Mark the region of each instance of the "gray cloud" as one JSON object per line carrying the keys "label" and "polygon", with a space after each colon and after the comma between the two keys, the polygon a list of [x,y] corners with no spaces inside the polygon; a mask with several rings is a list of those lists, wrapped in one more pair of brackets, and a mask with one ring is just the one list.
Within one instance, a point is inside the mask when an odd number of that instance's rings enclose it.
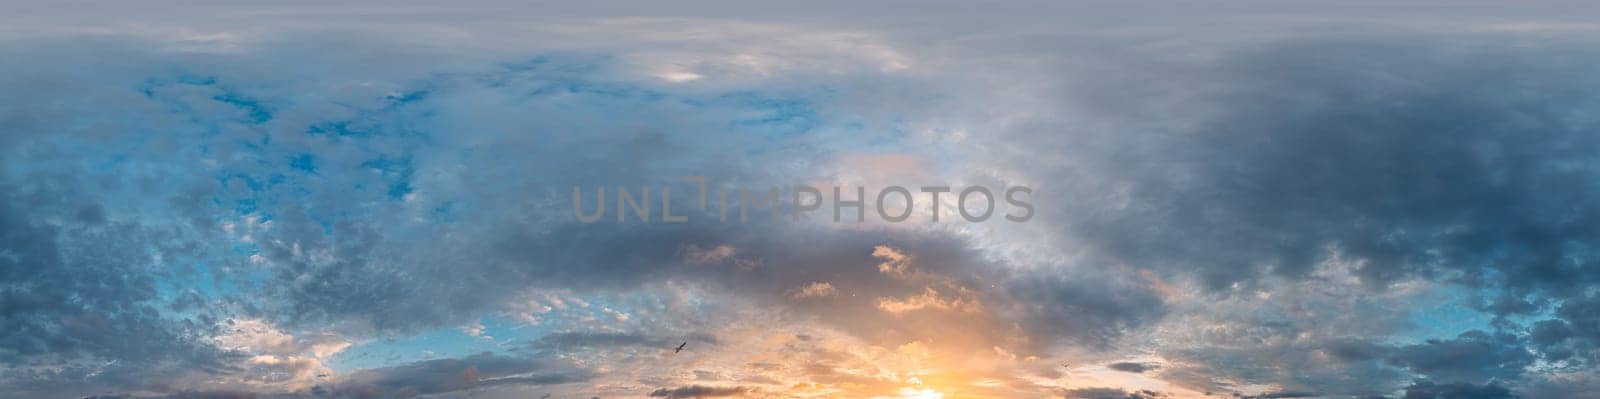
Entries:
{"label": "gray cloud", "polygon": [[[196,371],[232,373],[230,362],[238,356],[212,347],[201,338],[214,331],[211,312],[193,312],[191,317],[167,317],[159,310],[165,307],[157,290],[161,281],[156,256],[181,256],[191,249],[163,241],[180,233],[124,221],[83,220],[70,217],[77,208],[75,181],[67,177],[41,177],[24,185],[0,185],[0,238],[0,306],[0,355],[0,391],[18,395],[59,390],[87,393],[101,387],[138,386]],[[41,201],[40,196],[64,195],[64,201]],[[19,207],[29,203],[27,212]]]}
{"label": "gray cloud", "polygon": [[1402,399],[1508,399],[1518,397],[1505,388],[1493,383],[1478,385],[1470,383],[1460,383],[1438,384],[1427,381],[1420,381],[1407,388]]}
{"label": "gray cloud", "polygon": [[[1336,40],[1289,41],[1258,50],[1230,52],[1215,64],[1167,64],[1099,78],[1080,93],[1095,110],[1126,119],[1116,141],[1080,138],[1072,156],[1092,160],[1093,173],[1106,173],[1132,203],[1121,211],[1095,206],[1075,208],[1072,216],[1086,221],[1074,228],[1107,254],[1142,265],[1192,268],[1210,287],[1221,288],[1267,273],[1301,277],[1317,264],[1336,257],[1357,264],[1361,276],[1374,285],[1415,274],[1459,273],[1455,280],[1476,284],[1493,283],[1479,277],[1491,270],[1505,272],[1507,288],[1563,293],[1590,282],[1582,269],[1581,241],[1594,234],[1580,199],[1595,194],[1584,169],[1563,167],[1592,161],[1585,149],[1597,145],[1567,116],[1590,111],[1578,98],[1598,87],[1574,64],[1541,61],[1552,55],[1594,57],[1593,50],[1561,43],[1523,49],[1495,43],[1472,51],[1451,53],[1427,39]],[[1176,133],[1133,120],[1159,117],[1184,121]],[[1175,110],[1145,94],[1185,98]],[[1579,211],[1549,213],[1575,203]],[[1548,78],[1513,79],[1507,69],[1523,76]]]}
{"label": "gray cloud", "polygon": [[1554,312],[1560,319],[1543,321],[1535,324],[1531,332],[1531,339],[1543,350],[1545,355],[1556,360],[1565,360],[1574,354],[1587,354],[1581,359],[1592,363],[1600,359],[1600,334],[1600,294],[1592,291],[1586,295],[1567,299]]}
{"label": "gray cloud", "polygon": [[1290,398],[1307,398],[1318,397],[1322,395],[1314,393],[1306,392],[1285,391],[1283,392],[1275,392],[1265,393],[1258,395],[1239,396],[1237,397],[1248,399],[1267,399]]}
{"label": "gray cloud", "polygon": [[586,348],[602,348],[635,347],[653,348],[665,350],[675,347],[682,342],[690,342],[696,344],[717,345],[717,340],[715,336],[703,333],[688,334],[684,340],[678,341],[675,337],[667,337],[637,333],[587,332],[564,332],[545,335],[531,343],[529,347],[539,350],[556,350]]}
{"label": "gray cloud", "polygon": [[[1353,318],[1389,322],[1331,330],[1331,337],[1307,326],[1319,303],[1294,303],[1280,313],[1230,320],[1217,335],[1261,341],[1173,355],[1230,377],[1325,392],[1324,386],[1385,386],[1411,372],[1446,385],[1413,386],[1417,392],[1484,388],[1467,382],[1522,380],[1536,357],[1584,371],[1600,346],[1600,303],[1591,288],[1597,211],[1591,44],[1507,34],[1334,35],[1209,48],[1136,38],[1005,37],[1028,53],[1018,64],[1060,69],[987,82],[1056,91],[1047,97],[994,106],[1055,107],[1019,121],[995,117],[1031,108],[980,115],[1006,125],[941,126],[975,133],[990,142],[950,169],[1030,171],[1019,175],[981,176],[1039,182],[1041,199],[1051,200],[1029,231],[1071,256],[995,257],[1009,245],[933,229],[839,231],[788,225],[572,225],[565,192],[571,185],[655,183],[689,170],[729,182],[785,183],[827,172],[819,167],[845,147],[918,149],[901,121],[984,106],[966,102],[1010,87],[927,86],[857,66],[761,81],[690,89],[638,79],[628,62],[596,54],[458,56],[460,53],[387,44],[366,36],[292,37],[268,44],[221,43],[229,52],[154,51],[163,44],[93,38],[4,45],[5,96],[0,98],[0,393],[89,395],[103,388],[184,393],[181,374],[230,375],[237,356],[204,343],[225,315],[261,316],[292,329],[333,330],[353,336],[400,336],[477,319],[531,290],[624,292],[667,281],[697,284],[822,321],[876,343],[900,342],[970,319],[926,311],[888,319],[873,307],[876,298],[973,288],[969,297],[995,311],[990,323],[1016,326],[1033,339],[1016,350],[1047,355],[1053,344],[1079,345],[1100,351],[1174,313],[1156,283],[1197,282],[1218,298],[1254,294],[1254,288],[1308,281],[1327,264],[1348,265],[1373,293],[1396,289],[1396,283],[1451,283],[1481,291],[1472,301],[1501,320],[1497,330],[1411,344],[1377,344],[1404,333],[1395,308],[1350,307]],[[363,383],[322,388],[343,395],[457,392],[478,385],[559,383],[586,379],[584,372],[518,357],[469,357],[357,373]],[[635,333],[555,333],[531,344],[535,347],[649,348],[667,341]],[[920,268],[939,279],[901,280],[876,272],[871,248],[888,244],[915,256]],[[1003,49],[926,51],[932,61],[913,70],[1019,55]],[[728,244],[742,263],[690,264],[680,260],[685,247]],[[827,280],[841,294],[800,303],[785,294],[800,284]],[[241,292],[165,292],[175,282],[255,287]],[[1303,354],[1325,349],[1342,363],[1318,370]],[[998,342],[1013,330],[961,340]],[[1535,316],[1532,326],[1515,326],[1510,316]],[[873,102],[859,111],[829,101]],[[1089,41],[1094,49],[1041,44]],[[870,81],[854,93],[838,87]],[[638,171],[663,171],[670,176],[640,176]]]}
{"label": "gray cloud", "polygon": [[1462,333],[1458,338],[1447,340],[1429,340],[1423,343],[1396,348],[1387,360],[1439,381],[1482,381],[1496,379],[1514,379],[1522,374],[1525,368],[1533,363],[1535,357],[1525,347],[1518,337],[1506,333],[1494,334],[1473,330]]}
{"label": "gray cloud", "polygon": [[[292,43],[223,58],[161,60],[163,52],[136,50],[147,43],[110,41],[93,45],[130,63],[159,66],[100,78],[118,81],[115,85],[84,84],[83,70],[23,69],[25,81],[58,81],[83,85],[56,95],[88,98],[68,115],[105,105],[91,101],[109,96],[151,116],[103,115],[127,125],[105,140],[128,140],[142,132],[217,132],[190,136],[153,135],[149,149],[127,154],[121,167],[108,171],[65,169],[53,177],[76,185],[126,179],[139,183],[103,193],[137,200],[98,204],[95,195],[42,184],[18,203],[48,197],[85,198],[60,210],[63,218],[91,227],[147,217],[159,226],[117,225],[125,236],[150,239],[120,247],[132,252],[139,245],[165,245],[184,252],[162,260],[216,265],[181,276],[252,288],[220,293],[181,292],[166,309],[222,313],[184,321],[184,332],[151,339],[174,341],[207,337],[223,315],[261,317],[292,331],[329,329],[348,336],[403,335],[461,323],[495,310],[532,289],[627,290],[666,280],[692,280],[775,305],[817,314],[845,309],[854,313],[824,320],[876,340],[923,336],[963,317],[927,312],[887,319],[873,306],[879,297],[910,297],[934,286],[948,295],[971,286],[973,295],[1040,336],[1103,342],[1160,313],[1147,288],[1133,283],[1109,287],[1084,281],[1096,276],[1034,278],[985,259],[973,242],[938,232],[881,230],[847,231],[785,224],[579,225],[570,220],[566,189],[575,184],[656,184],[664,177],[637,175],[637,170],[691,170],[724,182],[794,183],[810,178],[807,166],[834,154],[817,144],[838,139],[810,126],[825,118],[811,88],[684,94],[614,76],[606,61],[571,55],[537,57],[525,62],[425,73],[409,69],[372,77],[341,53]],[[344,90],[338,84],[280,87],[262,82],[255,64],[300,57],[319,58],[337,68],[318,82],[360,81],[378,89]],[[140,270],[102,259],[89,265],[128,280],[95,285],[129,291],[94,293],[109,306],[155,300],[148,279],[163,273],[167,263]],[[917,270],[935,277],[907,280],[877,272],[872,249],[887,244],[918,257]],[[686,247],[730,244],[754,270],[680,261]],[[5,229],[21,256],[51,257],[48,227],[19,225]],[[57,331],[41,327],[8,338],[19,351],[57,355],[68,350]],[[867,294],[799,304],[782,294],[803,283],[826,280],[842,291]],[[48,143],[21,140],[21,160],[46,164],[63,155]],[[100,57],[46,47],[10,50],[54,63]],[[50,302],[34,289],[7,291],[7,310],[24,311]],[[149,361],[187,351],[216,351],[203,342],[180,342],[186,348],[151,350]],[[225,374],[226,362],[197,359],[181,367]],[[273,73],[295,83],[312,72],[287,64]],[[40,119],[19,126],[30,131],[69,127],[61,120]],[[976,331],[974,340],[1000,342],[1009,331]],[[618,336],[612,344],[646,345],[654,341]],[[307,91],[340,101],[294,101]],[[984,283],[1014,286],[1013,294],[983,290]],[[561,111],[574,100],[593,110],[579,113]],[[728,158],[773,146],[794,149]],[[176,326],[154,325],[135,329],[156,334]],[[1068,317],[1061,309],[1076,309],[1093,318]],[[22,281],[46,285],[47,279],[18,275]],[[66,136],[88,141],[101,131]],[[462,131],[443,141],[436,130]],[[71,377],[17,376],[16,381]],[[577,159],[570,148],[592,149]],[[334,41],[331,47],[371,45]],[[509,96],[520,103],[491,105]],[[771,170],[758,165],[800,165]],[[138,346],[97,345],[92,350]],[[74,155],[91,161],[105,154]],[[392,57],[416,56],[397,49]]]}
{"label": "gray cloud", "polygon": [[1158,369],[1160,367],[1158,364],[1130,362],[1118,362],[1107,365],[1109,369],[1132,373],[1141,373]]}
{"label": "gray cloud", "polygon": [[1114,388],[1083,388],[1065,391],[1064,397],[1070,399],[1153,399],[1167,397],[1169,396],[1160,392],[1149,390],[1126,391]]}
{"label": "gray cloud", "polygon": [[648,397],[661,397],[673,399],[728,397],[742,395],[752,390],[751,388],[743,387],[722,387],[695,385],[686,386],[669,389],[665,388],[658,389],[649,393]]}
{"label": "gray cloud", "polygon": [[346,399],[436,397],[444,394],[500,387],[555,385],[589,381],[596,374],[563,361],[518,357],[483,353],[459,358],[428,360],[392,367],[362,370],[336,383],[319,385],[297,392],[260,392],[245,390],[185,390],[159,395],[104,395],[87,397],[91,399]]}
{"label": "gray cloud", "polygon": [[[1385,40],[1362,36],[1282,40],[1263,47],[1215,48],[1199,61],[1158,52],[1106,51],[1103,57],[1068,70],[1092,78],[1061,85],[1062,111],[1083,117],[1071,123],[1043,119],[1025,129],[1069,132],[1059,136],[1018,133],[1007,138],[1023,143],[995,157],[996,161],[1070,158],[1074,170],[1046,170],[1013,162],[1015,170],[1031,170],[1037,181],[1061,182],[1040,191],[1039,196],[1076,199],[1077,207],[1044,210],[1042,217],[1069,225],[1057,245],[1099,254],[1109,261],[1159,270],[1165,276],[1193,279],[1221,295],[1250,295],[1288,281],[1319,281],[1318,270],[1351,270],[1371,292],[1383,292],[1404,281],[1427,281],[1493,291],[1479,309],[1496,317],[1553,312],[1563,320],[1586,320],[1585,291],[1595,283],[1591,268],[1595,187],[1593,121],[1579,116],[1595,112],[1587,98],[1600,89],[1583,64],[1557,60],[1597,58],[1592,44],[1552,39],[1524,47],[1512,38],[1491,37],[1470,48],[1454,47],[1464,36],[1395,35]],[[1398,349],[1388,364],[1437,378],[1468,381],[1518,378],[1535,358],[1516,337],[1523,327],[1503,320],[1506,333],[1480,333]],[[1571,359],[1592,347],[1572,338],[1570,325],[1552,321],[1535,328],[1550,358]],[[1205,356],[1240,375],[1282,381],[1271,366],[1303,368],[1295,364],[1224,363],[1240,354]],[[1343,348],[1351,367],[1370,368],[1359,380],[1396,378],[1368,359],[1386,354]],[[1294,319],[1265,321],[1233,331],[1266,331],[1299,324]],[[1396,322],[1386,333],[1404,334],[1406,326]]]}
{"label": "gray cloud", "polygon": [[1101,274],[1090,277],[1042,276],[1033,275],[1020,276],[1010,289],[1020,311],[1018,317],[1034,329],[1048,336],[1062,337],[1093,345],[1099,345],[1164,314],[1165,310],[1161,298],[1149,287],[1139,282],[1127,280],[1127,276]]}
{"label": "gray cloud", "polygon": [[429,360],[394,367],[363,370],[351,375],[334,385],[313,387],[309,393],[314,397],[365,398],[409,397],[459,391],[476,388],[506,385],[545,385],[583,382],[592,379],[595,373],[564,361],[499,355],[484,353],[461,358]]}

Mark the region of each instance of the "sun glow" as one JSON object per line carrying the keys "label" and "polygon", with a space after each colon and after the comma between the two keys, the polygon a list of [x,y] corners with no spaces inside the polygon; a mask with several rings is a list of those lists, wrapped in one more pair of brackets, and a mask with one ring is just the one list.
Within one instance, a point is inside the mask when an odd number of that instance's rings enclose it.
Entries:
{"label": "sun glow", "polygon": [[899,392],[899,398],[910,399],[940,399],[944,397],[943,393],[927,388],[911,388],[902,388]]}

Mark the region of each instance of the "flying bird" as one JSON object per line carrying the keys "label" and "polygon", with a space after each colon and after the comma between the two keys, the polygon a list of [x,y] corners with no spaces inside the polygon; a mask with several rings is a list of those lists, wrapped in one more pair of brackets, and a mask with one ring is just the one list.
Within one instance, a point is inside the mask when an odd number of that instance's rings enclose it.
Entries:
{"label": "flying bird", "polygon": [[685,349],[685,347],[687,344],[686,340],[685,342],[684,342],[674,349],[674,353],[678,353]]}

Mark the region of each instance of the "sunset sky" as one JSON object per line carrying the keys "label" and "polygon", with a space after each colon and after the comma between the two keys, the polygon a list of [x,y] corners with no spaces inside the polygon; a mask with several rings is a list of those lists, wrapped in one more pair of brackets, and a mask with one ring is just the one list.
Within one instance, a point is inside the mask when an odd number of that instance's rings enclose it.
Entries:
{"label": "sunset sky", "polygon": [[[1135,8],[1110,2],[473,2],[448,5],[417,2],[0,2],[0,398],[1021,398],[1118,399],[1238,398],[1593,398],[1600,389],[1600,21],[1600,7],[1561,3],[1184,2]],[[780,188],[780,215],[719,220],[716,193]],[[616,220],[616,189],[651,190],[652,221]],[[993,219],[963,220],[955,193],[978,185],[995,193]],[[879,218],[876,197],[889,185],[914,192],[908,221]],[[866,220],[833,221],[833,187],[863,190]],[[574,188],[588,199],[604,187],[610,213],[589,224],[574,214]],[[796,186],[817,188],[825,200],[797,221],[787,210]],[[1027,187],[1030,219],[1002,198],[1011,187]],[[714,204],[700,209],[697,187],[683,176],[702,176]],[[662,221],[662,189],[684,223]],[[928,186],[948,186],[935,215]]]}

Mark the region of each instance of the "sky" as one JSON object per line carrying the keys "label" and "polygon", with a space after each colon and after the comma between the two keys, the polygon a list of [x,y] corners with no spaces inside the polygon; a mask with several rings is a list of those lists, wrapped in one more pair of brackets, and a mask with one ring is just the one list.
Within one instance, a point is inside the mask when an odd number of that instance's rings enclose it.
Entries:
{"label": "sky", "polygon": [[[1600,117],[1600,9],[1580,3],[1189,2],[1136,6],[1107,2],[462,2],[0,2],[0,219],[0,398],[1016,398],[1123,399],[1240,398],[1585,398],[1600,390]],[[775,209],[738,200],[778,189]],[[972,187],[988,189],[992,200],[961,200]],[[911,204],[883,192],[905,186]]]}

